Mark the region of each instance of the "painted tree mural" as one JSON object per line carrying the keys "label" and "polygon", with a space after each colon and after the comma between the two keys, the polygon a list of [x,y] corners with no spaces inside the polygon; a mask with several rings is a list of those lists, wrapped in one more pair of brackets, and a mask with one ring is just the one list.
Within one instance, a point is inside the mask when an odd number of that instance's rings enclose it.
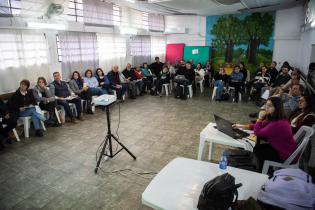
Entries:
{"label": "painted tree mural", "polygon": [[231,15],[228,16],[221,16],[213,27],[211,31],[211,32],[214,36],[214,38],[212,42],[213,47],[220,49],[224,48],[226,49],[225,56],[225,61],[228,62],[232,62],[233,58],[234,45],[238,45],[243,43],[242,42],[243,36],[242,37],[243,29],[242,24],[240,20],[236,17]]}
{"label": "painted tree mural", "polygon": [[273,18],[269,13],[254,13],[249,16],[245,17],[243,21],[245,38],[247,41],[248,46],[247,53],[248,63],[253,64],[257,63],[256,62],[257,53],[260,45],[263,45],[268,46],[269,40],[272,34],[273,30],[274,19]]}

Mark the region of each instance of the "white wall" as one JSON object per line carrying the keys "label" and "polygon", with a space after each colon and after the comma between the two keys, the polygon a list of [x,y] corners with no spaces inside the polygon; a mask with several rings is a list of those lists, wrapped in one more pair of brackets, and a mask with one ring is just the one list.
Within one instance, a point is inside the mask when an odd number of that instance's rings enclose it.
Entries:
{"label": "white wall", "polygon": [[187,45],[188,46],[205,46],[205,40],[206,22],[206,18],[203,16],[190,16],[186,15],[188,16],[165,16],[165,23],[166,31],[173,31],[175,32],[177,30],[185,33],[181,34],[167,34],[167,44],[179,43],[183,43]]}
{"label": "white wall", "polygon": [[276,12],[275,25],[274,45],[273,60],[280,62],[279,66],[285,61],[289,61],[290,65],[302,68],[301,59],[301,26],[303,23],[305,15],[302,7],[289,8],[291,9],[280,10]]}

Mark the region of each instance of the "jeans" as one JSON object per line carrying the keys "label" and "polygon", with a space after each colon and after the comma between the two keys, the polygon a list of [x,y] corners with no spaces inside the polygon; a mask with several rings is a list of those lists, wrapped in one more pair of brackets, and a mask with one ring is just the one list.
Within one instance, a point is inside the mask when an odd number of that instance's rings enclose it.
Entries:
{"label": "jeans", "polygon": [[35,130],[39,130],[41,129],[41,125],[40,121],[44,121],[46,120],[44,116],[41,114],[37,112],[36,111],[35,107],[30,107],[32,108],[27,108],[25,111],[19,112],[19,116],[22,117],[26,117],[30,116],[34,125]]}
{"label": "jeans", "polygon": [[222,98],[223,93],[224,89],[224,84],[222,80],[217,80],[214,82],[214,86],[217,87],[216,92],[216,100],[221,100]]}
{"label": "jeans", "polygon": [[135,81],[135,84],[139,91],[142,92],[143,90],[143,86],[144,84],[142,80],[138,80],[140,81]]}
{"label": "jeans", "polygon": [[105,94],[105,91],[103,89],[99,88],[89,88],[88,91],[89,91],[91,96],[99,96]]}
{"label": "jeans", "polygon": [[117,99],[121,100],[123,95],[124,95],[128,87],[126,84],[122,84],[122,87],[121,88],[113,87],[112,87],[115,91],[116,89]]}

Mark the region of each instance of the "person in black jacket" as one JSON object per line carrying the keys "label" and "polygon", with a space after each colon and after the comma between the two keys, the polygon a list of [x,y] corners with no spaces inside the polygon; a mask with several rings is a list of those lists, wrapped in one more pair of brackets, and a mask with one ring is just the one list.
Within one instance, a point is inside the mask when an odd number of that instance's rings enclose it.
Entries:
{"label": "person in black jacket", "polygon": [[164,65],[163,69],[160,76],[156,81],[155,79],[156,84],[157,92],[155,95],[159,94],[160,98],[162,96],[161,91],[162,93],[162,88],[163,84],[164,84],[170,83],[170,78],[171,78],[169,69],[167,65]]}
{"label": "person in black jacket", "polygon": [[155,57],[155,62],[149,65],[149,69],[151,69],[152,73],[157,77],[159,77],[164,65],[164,63],[160,62],[159,57]]}
{"label": "person in black jacket", "polygon": [[140,79],[138,80],[135,74],[134,69],[133,70],[130,63],[128,63],[126,67],[126,69],[124,69],[122,73],[124,76],[128,85],[128,88],[130,92],[131,97],[129,98],[135,99],[137,95],[137,87],[139,90],[141,96],[142,94],[143,83],[142,79]]}
{"label": "person in black jacket", "polygon": [[220,67],[219,72],[214,75],[214,81],[215,79],[214,86],[215,88],[216,86],[216,94],[215,94],[217,102],[222,100],[222,96],[224,91],[224,87],[228,84],[229,78],[229,76],[225,73],[225,69],[222,67]]}
{"label": "person in black jacket", "polygon": [[270,83],[269,81],[270,86],[274,86],[272,85],[274,84],[279,73],[277,69],[276,70],[277,63],[276,61],[272,61],[272,62],[269,69],[268,69],[267,73],[269,73],[270,77]]}
{"label": "person in black jacket", "polygon": [[15,128],[17,124],[17,120],[16,116],[12,113],[10,113],[9,109],[6,103],[2,102],[4,101],[0,99],[0,149],[4,148],[3,142],[5,141],[10,144],[12,143],[10,139],[8,138],[9,136],[9,132]]}
{"label": "person in black jacket", "polygon": [[186,86],[191,85],[194,87],[195,77],[195,73],[193,69],[192,68],[191,64],[188,61],[185,66],[186,67],[181,66],[178,70],[175,75],[175,80],[174,80],[177,84],[177,86],[184,85],[183,98],[184,100],[187,95],[188,87]]}
{"label": "person in black jacket", "polygon": [[41,128],[42,129],[40,121],[44,121],[46,120],[44,116],[36,110],[35,105],[36,107],[37,103],[33,94],[33,91],[29,90],[30,82],[27,80],[23,80],[20,82],[20,86],[19,88],[14,94],[9,101],[9,106],[12,110],[15,113],[20,117],[26,117],[30,116],[32,120],[34,127],[36,131],[35,135],[38,137],[42,137],[43,135]]}
{"label": "person in black jacket", "polygon": [[110,82],[110,88],[116,91],[118,101],[119,100],[121,100],[123,95],[124,95],[127,89],[127,85],[123,83],[121,83],[119,68],[117,65],[115,65],[111,68],[113,69],[107,74],[107,76]]}

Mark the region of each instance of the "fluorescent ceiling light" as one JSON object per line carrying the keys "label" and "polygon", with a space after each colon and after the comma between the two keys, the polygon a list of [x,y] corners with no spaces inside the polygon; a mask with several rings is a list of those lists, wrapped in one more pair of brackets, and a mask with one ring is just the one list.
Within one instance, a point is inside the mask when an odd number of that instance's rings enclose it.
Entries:
{"label": "fluorescent ceiling light", "polygon": [[66,29],[66,26],[63,24],[56,24],[48,23],[32,22],[28,22],[27,25],[29,28],[42,29],[49,29],[64,30]]}
{"label": "fluorescent ceiling light", "polygon": [[123,27],[124,28],[120,28],[120,33],[122,34],[126,34],[137,35],[137,29],[133,28],[129,28]]}
{"label": "fluorescent ceiling light", "polygon": [[131,3],[135,3],[135,0],[124,0]]}

